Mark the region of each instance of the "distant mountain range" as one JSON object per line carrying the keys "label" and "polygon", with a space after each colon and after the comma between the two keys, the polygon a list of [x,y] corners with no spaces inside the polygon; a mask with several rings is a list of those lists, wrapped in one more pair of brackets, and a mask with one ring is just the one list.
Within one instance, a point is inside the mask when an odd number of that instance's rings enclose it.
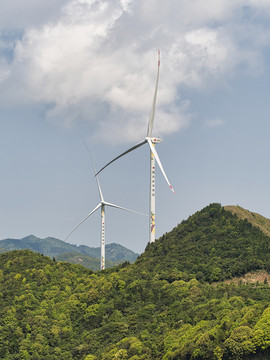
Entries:
{"label": "distant mountain range", "polygon": [[[0,254],[8,251],[28,249],[56,259],[58,261],[63,261],[80,264],[95,271],[100,268],[100,247],[95,248],[84,245],[77,246],[52,237],[41,239],[33,235],[30,235],[21,239],[8,239],[0,240]],[[133,263],[136,259],[140,255],[116,243],[106,245],[106,267],[111,267],[127,261]]]}

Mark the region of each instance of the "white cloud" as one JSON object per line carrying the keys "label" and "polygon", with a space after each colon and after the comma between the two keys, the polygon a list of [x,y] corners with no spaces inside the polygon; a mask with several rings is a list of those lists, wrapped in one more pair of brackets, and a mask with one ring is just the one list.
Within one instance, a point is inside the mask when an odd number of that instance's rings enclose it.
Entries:
{"label": "white cloud", "polygon": [[[262,68],[261,49],[270,43],[270,32],[263,23],[260,28],[245,18],[243,6],[248,6],[257,11],[268,8],[266,1],[260,0],[260,5],[250,0],[208,0],[203,2],[199,0],[169,0],[165,2],[161,0],[144,1],[140,0],[59,0],[56,4],[57,18],[49,13],[54,3],[48,2],[43,18],[35,6],[35,10],[40,17],[38,21],[25,17],[21,24],[27,23],[22,38],[18,38],[14,47],[13,58],[8,64],[3,55],[0,64],[0,92],[5,101],[13,104],[18,102],[43,103],[48,104],[49,109],[47,115],[51,121],[61,122],[67,126],[74,126],[79,121],[92,122],[97,130],[96,135],[104,138],[104,134],[109,134],[105,140],[115,141],[122,134],[127,141],[140,139],[145,133],[155,85],[157,49],[161,47],[161,68],[155,127],[155,131],[161,135],[177,131],[188,123],[189,115],[185,105],[187,100],[180,97],[182,85],[200,89],[208,88],[233,75],[235,69],[247,69],[253,74]],[[11,2],[6,12],[11,18],[11,5],[16,3]],[[29,0],[25,1],[31,7],[34,3]],[[255,32],[256,36],[246,36]],[[0,25],[4,18],[0,16]]]}
{"label": "white cloud", "polygon": [[12,29],[13,30],[24,29],[33,26],[40,26],[52,21],[57,21],[61,13],[61,10],[64,4],[68,2],[65,0],[1,0],[0,24],[0,28],[8,30]]}
{"label": "white cloud", "polygon": [[6,59],[0,59],[0,82],[2,82],[9,78],[10,74],[10,69],[6,61],[4,60]]}
{"label": "white cloud", "polygon": [[[99,130],[96,135],[98,140],[100,140],[116,144],[122,142],[131,142],[135,140],[141,140],[146,136],[147,128],[146,124],[149,116],[144,112],[130,115],[128,122],[124,115],[119,117],[119,113],[116,114],[112,114],[109,122],[105,121],[101,122]],[[154,135],[160,137],[163,135],[169,134],[177,131],[182,128],[184,128],[189,124],[190,116],[187,112],[189,106],[188,102],[184,102],[177,106],[170,106],[169,109],[159,107],[156,112],[156,124],[153,136]]]}
{"label": "white cloud", "polygon": [[250,0],[246,2],[251,8],[255,8],[255,9],[261,12],[268,11],[270,14],[270,5],[269,0]]}

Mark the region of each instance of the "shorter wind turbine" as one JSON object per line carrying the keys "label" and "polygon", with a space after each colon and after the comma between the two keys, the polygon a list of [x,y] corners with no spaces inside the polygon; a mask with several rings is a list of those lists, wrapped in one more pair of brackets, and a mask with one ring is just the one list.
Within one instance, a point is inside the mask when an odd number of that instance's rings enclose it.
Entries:
{"label": "shorter wind turbine", "polygon": [[[108,206],[135,213],[138,214],[146,216],[145,214],[132,210],[113,204],[105,201],[102,193],[101,188],[99,181],[98,176],[95,176],[99,193],[100,201],[100,203],[73,229],[66,238],[65,242],[73,232],[85,221],[96,211],[100,208],[101,208],[101,270],[105,270],[105,206]],[[92,157],[88,148],[85,142],[84,143],[85,145],[89,155],[94,171],[94,173],[96,173],[96,169]]]}
{"label": "shorter wind turbine", "polygon": [[150,149],[150,213],[149,220],[150,218],[149,229],[149,239],[150,243],[155,242],[155,160],[156,160],[163,175],[167,183],[172,191],[174,191],[167,177],[155,148],[155,144],[162,142],[162,139],[157,138],[152,136],[152,131],[154,123],[155,111],[157,94],[159,78],[160,60],[160,51],[158,51],[158,68],[157,72],[156,83],[152,105],[148,125],[147,133],[145,139],[136,144],[112,160],[100,169],[96,174],[96,176],[109,165],[126,154],[147,143]]}

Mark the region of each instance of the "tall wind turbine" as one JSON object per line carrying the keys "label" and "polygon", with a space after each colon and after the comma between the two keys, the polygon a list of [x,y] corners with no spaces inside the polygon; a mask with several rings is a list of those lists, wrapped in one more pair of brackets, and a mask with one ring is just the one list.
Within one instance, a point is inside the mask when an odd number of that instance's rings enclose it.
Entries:
{"label": "tall wind turbine", "polygon": [[113,162],[126,154],[147,143],[150,148],[150,214],[149,235],[149,239],[150,243],[155,242],[155,160],[156,160],[164,177],[170,188],[174,193],[174,191],[166,175],[158,155],[155,148],[155,144],[159,143],[163,140],[152,136],[152,131],[154,122],[156,102],[158,86],[159,79],[160,61],[160,51],[158,51],[158,65],[155,89],[152,106],[149,119],[147,133],[145,139],[130,148],[112,160],[108,163],[96,173],[96,176],[104,169]]}
{"label": "tall wind turbine", "polygon": [[[66,238],[65,242],[73,232],[86,220],[97,210],[100,208],[101,210],[101,270],[105,270],[105,207],[107,206],[112,207],[131,212],[145,216],[145,214],[116,205],[105,201],[102,193],[101,188],[98,177],[96,174],[96,180],[100,199],[100,203],[72,230]],[[84,142],[91,160],[94,171],[94,173],[96,173],[96,169],[92,157],[88,148],[85,142]]]}

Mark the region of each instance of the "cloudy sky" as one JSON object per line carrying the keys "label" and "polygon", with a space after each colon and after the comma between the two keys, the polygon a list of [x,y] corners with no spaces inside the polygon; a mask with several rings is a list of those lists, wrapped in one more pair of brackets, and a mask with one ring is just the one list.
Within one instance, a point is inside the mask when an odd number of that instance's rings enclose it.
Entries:
{"label": "cloudy sky", "polygon": [[[43,238],[50,236],[64,239],[74,226],[98,204],[99,199],[93,171],[82,140],[86,141],[99,168],[112,158],[145,137],[154,90],[157,67],[157,50],[161,51],[160,78],[153,134],[163,139],[157,150],[169,179],[177,193],[171,193],[161,174],[157,169],[157,237],[170,230],[188,216],[212,202],[239,205],[270,218],[269,114],[270,106],[270,0],[148,0],[1,0],[0,20],[0,166],[1,170],[0,211],[1,221],[0,238],[21,238],[30,234]],[[116,162],[99,176],[105,200],[143,212],[148,212],[149,182],[149,150],[144,146]],[[106,242],[117,242],[138,252],[143,251],[148,241],[148,219],[111,208],[107,211]],[[96,213],[68,239],[72,243],[99,246],[100,236],[100,213]]]}

